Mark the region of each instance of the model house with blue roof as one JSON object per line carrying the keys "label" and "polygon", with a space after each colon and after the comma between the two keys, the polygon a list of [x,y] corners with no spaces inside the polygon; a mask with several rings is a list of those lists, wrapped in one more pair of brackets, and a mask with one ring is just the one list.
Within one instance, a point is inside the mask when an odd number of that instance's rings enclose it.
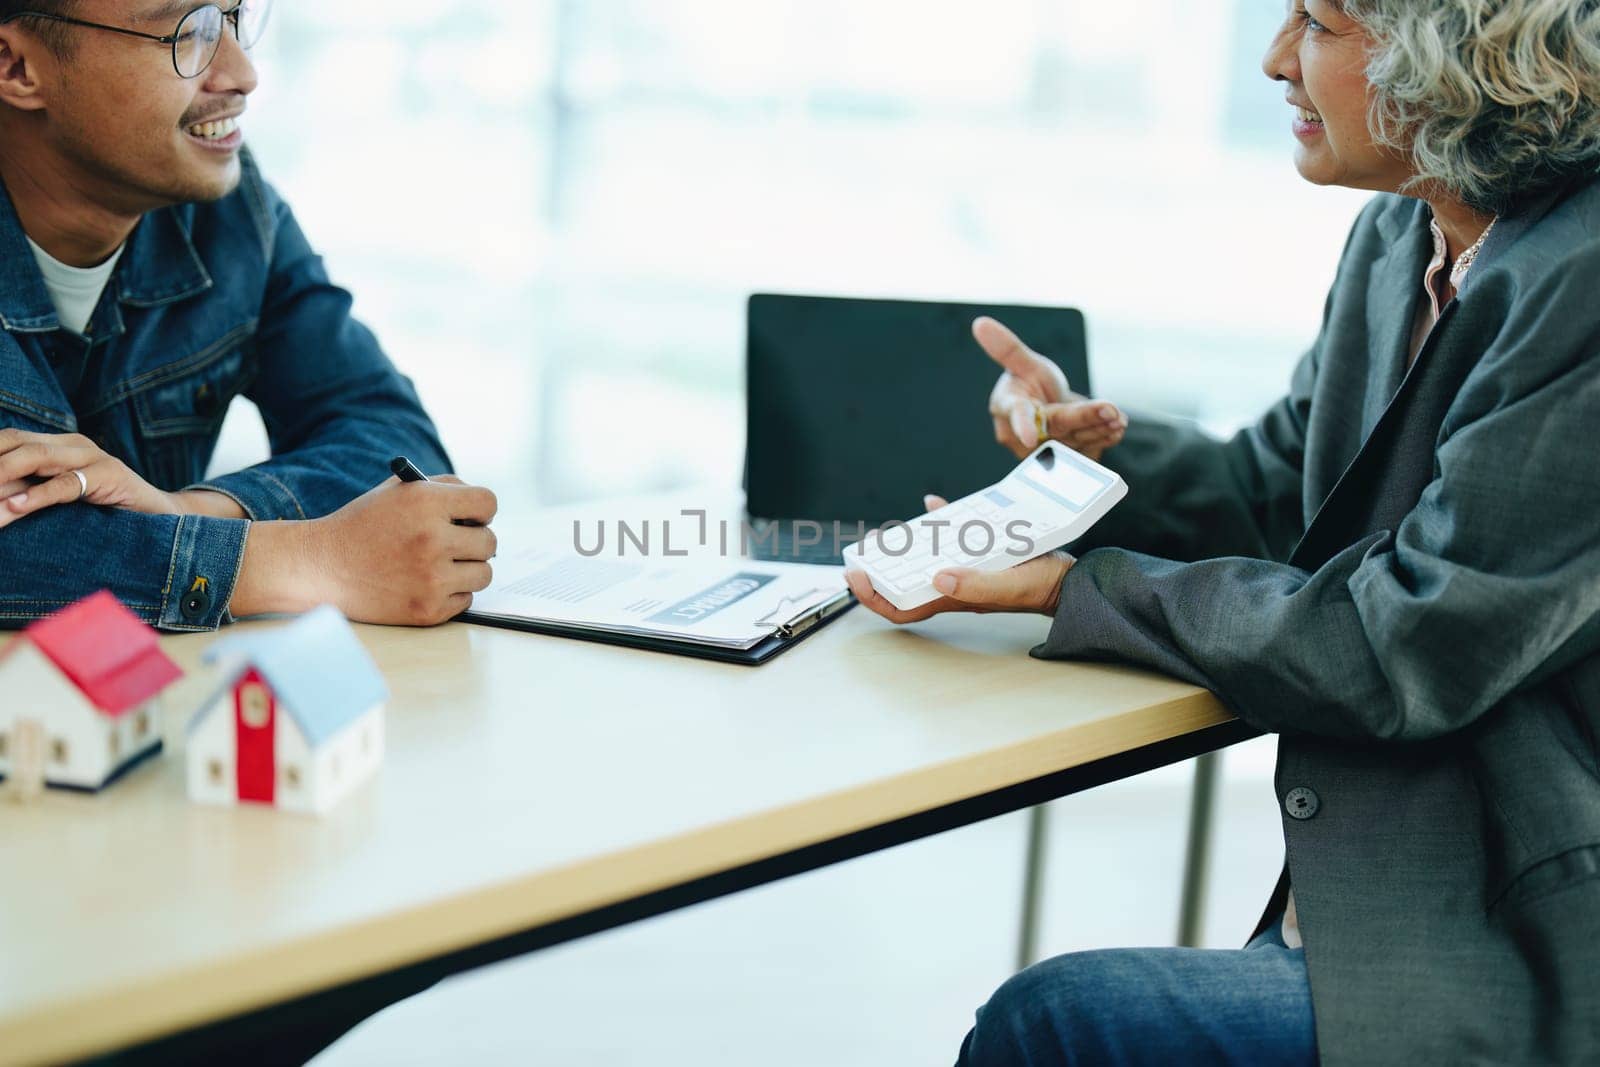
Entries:
{"label": "model house with blue roof", "polygon": [[281,628],[235,635],[212,646],[205,659],[221,667],[222,684],[189,724],[187,770],[189,795],[195,802],[219,804],[259,803],[302,813],[323,814],[374,774],[383,760],[386,684],[345,618],[333,607],[322,607]]}

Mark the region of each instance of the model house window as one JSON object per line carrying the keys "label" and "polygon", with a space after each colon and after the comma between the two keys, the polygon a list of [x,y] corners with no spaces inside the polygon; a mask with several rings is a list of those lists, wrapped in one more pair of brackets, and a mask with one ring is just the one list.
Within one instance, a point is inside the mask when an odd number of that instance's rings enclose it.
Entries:
{"label": "model house window", "polygon": [[207,769],[208,778],[211,784],[219,786],[223,784],[224,780],[224,769],[220,760],[214,759],[208,760]]}
{"label": "model house window", "polygon": [[242,717],[246,726],[253,729],[261,729],[268,725],[270,714],[270,698],[264,686],[258,683],[252,682],[243,685],[240,690],[240,704]]}
{"label": "model house window", "polygon": [[67,740],[63,738],[56,738],[52,740],[51,749],[51,757],[54,762],[64,764],[68,762],[70,749]]}
{"label": "model house window", "polygon": [[290,788],[297,788],[301,785],[302,776],[298,766],[292,765],[287,765],[284,769],[284,776],[286,784]]}
{"label": "model house window", "polygon": [[7,758],[8,752],[8,734],[4,732],[0,732],[0,758]]}
{"label": "model house window", "polygon": [[114,723],[108,734],[109,753],[112,760],[120,758],[122,747],[120,733]]}
{"label": "model house window", "polygon": [[148,711],[142,710],[137,715],[135,721],[134,733],[136,738],[141,739],[147,736],[150,730],[150,716]]}

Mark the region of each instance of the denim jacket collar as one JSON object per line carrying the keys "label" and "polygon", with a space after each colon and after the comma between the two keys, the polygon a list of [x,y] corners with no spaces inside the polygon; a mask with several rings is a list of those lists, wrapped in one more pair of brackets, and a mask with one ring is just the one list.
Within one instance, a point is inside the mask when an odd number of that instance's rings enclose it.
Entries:
{"label": "denim jacket collar", "polygon": [[142,218],[129,239],[127,250],[119,266],[116,283],[120,302],[139,307],[158,307],[196,295],[212,288],[213,282],[192,241],[184,215],[193,211],[189,208],[167,207],[147,214]]}
{"label": "denim jacket collar", "polygon": [[8,192],[0,182],[0,323],[6,330],[20,332],[43,332],[60,328],[59,319]]}
{"label": "denim jacket collar", "polygon": [[[192,241],[182,209],[169,206],[146,214],[134,228],[112,284],[120,302],[139,307],[157,307],[202,293],[214,284]],[[8,192],[0,182],[0,326],[15,332],[44,332],[60,328],[60,322]]]}

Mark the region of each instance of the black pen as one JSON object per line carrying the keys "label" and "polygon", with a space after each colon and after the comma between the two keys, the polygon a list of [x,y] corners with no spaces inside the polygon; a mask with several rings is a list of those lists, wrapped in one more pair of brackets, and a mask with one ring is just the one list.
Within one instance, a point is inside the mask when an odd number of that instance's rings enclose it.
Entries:
{"label": "black pen", "polygon": [[431,481],[406,456],[395,456],[390,463],[390,471],[403,482],[409,483]]}
{"label": "black pen", "polygon": [[[414,463],[404,456],[396,456],[390,462],[390,470],[403,483],[432,482]],[[453,520],[453,525],[476,527],[482,524],[469,520]]]}

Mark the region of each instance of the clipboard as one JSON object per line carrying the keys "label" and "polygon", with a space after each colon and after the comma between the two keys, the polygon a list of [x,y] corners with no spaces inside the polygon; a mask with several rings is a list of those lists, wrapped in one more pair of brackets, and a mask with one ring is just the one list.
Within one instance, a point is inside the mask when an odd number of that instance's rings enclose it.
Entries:
{"label": "clipboard", "polygon": [[524,632],[589,641],[602,644],[747,666],[759,666],[799,643],[858,604],[852,593],[845,591],[821,604],[810,607],[789,618],[773,621],[773,635],[747,648],[728,648],[687,640],[594,627],[578,626],[496,616],[478,616],[469,610],[459,617],[459,621]]}

